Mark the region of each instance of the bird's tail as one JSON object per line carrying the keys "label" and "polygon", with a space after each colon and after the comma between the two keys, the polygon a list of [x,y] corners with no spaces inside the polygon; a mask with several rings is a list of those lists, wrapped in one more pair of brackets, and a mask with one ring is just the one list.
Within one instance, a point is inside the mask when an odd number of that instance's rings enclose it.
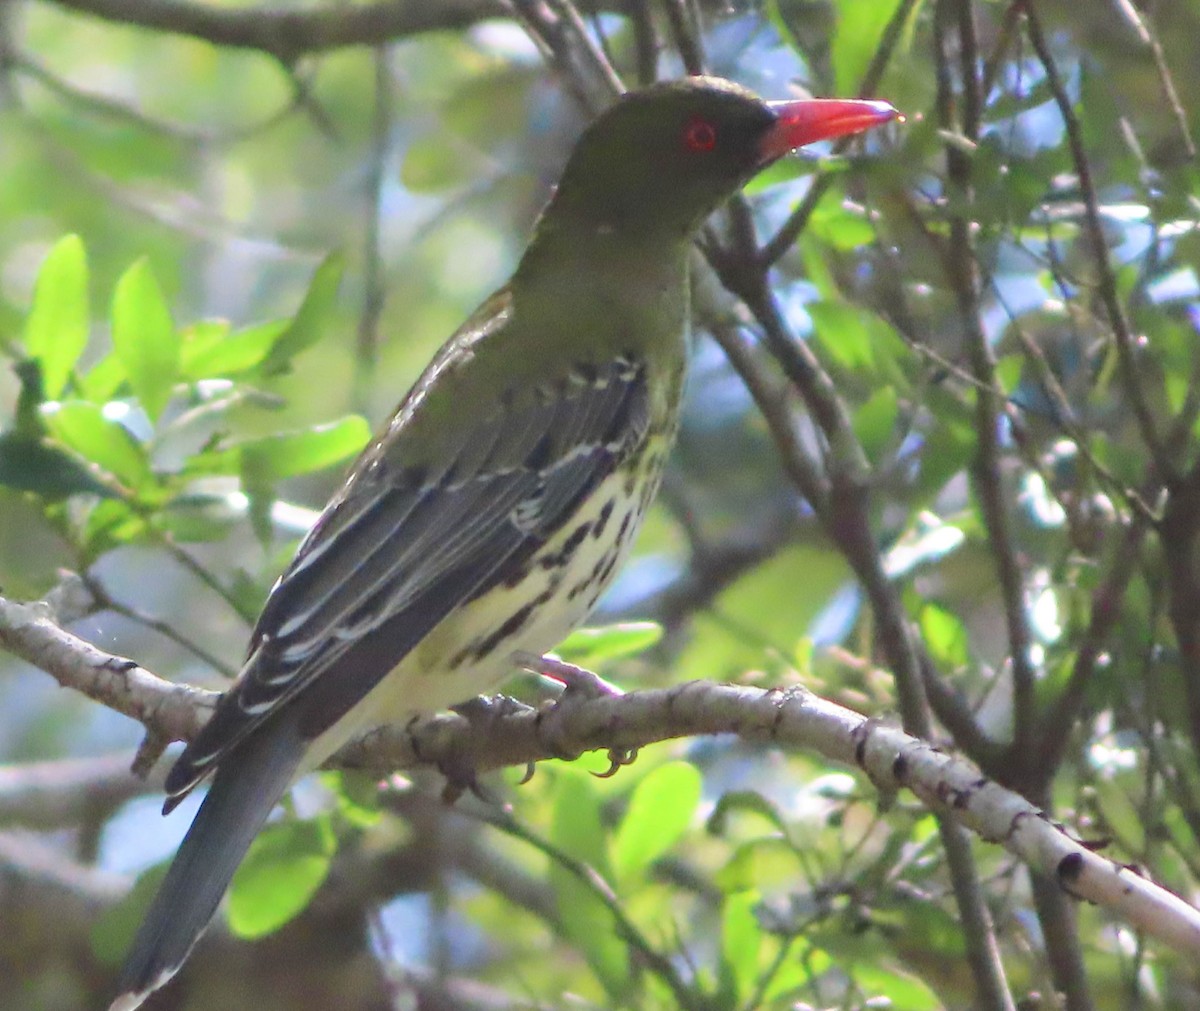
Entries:
{"label": "bird's tail", "polygon": [[304,753],[303,741],[293,728],[285,724],[253,736],[229,754],[217,772],[214,781],[156,895],[137,934],[120,977],[120,993],[108,1011],[132,1011],[176,973],[212,917],[234,873],[252,841],[295,775]]}

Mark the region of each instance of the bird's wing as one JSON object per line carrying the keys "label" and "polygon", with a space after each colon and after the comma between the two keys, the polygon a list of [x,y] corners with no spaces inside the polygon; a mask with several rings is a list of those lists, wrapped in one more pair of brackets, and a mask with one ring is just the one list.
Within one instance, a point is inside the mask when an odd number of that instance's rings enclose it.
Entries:
{"label": "bird's wing", "polygon": [[644,365],[622,356],[600,365],[581,368],[524,396],[501,398],[485,422],[463,428],[436,469],[388,464],[389,446],[403,437],[403,424],[366,451],[340,495],[328,507],[269,596],[254,633],[250,656],[241,676],[167,776],[167,811],[213,769],[226,752],[287,703],[304,707],[304,733],[311,738],[326,730],[368,693],[444,616],[514,573],[566,521],[591,490],[645,440],[649,424],[649,403]]}

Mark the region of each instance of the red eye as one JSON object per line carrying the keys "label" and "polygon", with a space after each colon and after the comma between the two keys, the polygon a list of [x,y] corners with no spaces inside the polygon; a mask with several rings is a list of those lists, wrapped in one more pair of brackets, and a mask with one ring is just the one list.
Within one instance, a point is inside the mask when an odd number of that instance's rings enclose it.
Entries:
{"label": "red eye", "polygon": [[708,152],[715,148],[717,140],[716,130],[711,123],[703,119],[694,119],[688,123],[683,132],[684,145],[690,150],[696,152]]}

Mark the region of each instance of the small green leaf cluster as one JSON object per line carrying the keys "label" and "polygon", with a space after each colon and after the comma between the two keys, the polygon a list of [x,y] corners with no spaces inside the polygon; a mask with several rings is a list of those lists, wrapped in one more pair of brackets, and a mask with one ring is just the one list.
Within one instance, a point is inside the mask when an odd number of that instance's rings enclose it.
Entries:
{"label": "small green leaf cluster", "polygon": [[80,236],[67,234],[54,245],[41,264],[15,362],[20,391],[14,410],[0,418],[0,484],[32,495],[71,544],[83,569],[116,546],[216,540],[248,515],[263,542],[271,538],[271,508],[281,481],[345,462],[363,448],[371,433],[365,419],[352,415],[300,430],[238,436],[239,414],[272,408],[271,379],[288,371],[294,358],[325,336],[325,322],[334,303],[342,271],[340,258],[334,254],[319,265],[296,315],[237,328],[225,320],[207,319],[185,324],[177,322],[150,262],[140,258],[123,271],[112,290],[107,318],[93,319],[87,252]]}

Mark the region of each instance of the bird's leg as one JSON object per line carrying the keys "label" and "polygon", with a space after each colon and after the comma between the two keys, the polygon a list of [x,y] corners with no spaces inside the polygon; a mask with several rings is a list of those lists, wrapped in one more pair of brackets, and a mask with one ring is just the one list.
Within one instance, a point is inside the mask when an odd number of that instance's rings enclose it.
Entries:
{"label": "bird's leg", "polygon": [[593,672],[550,655],[542,656],[526,651],[515,651],[512,657],[514,663],[522,669],[558,682],[564,686],[563,699],[574,692],[577,698],[590,699],[623,695],[624,691],[606,681]]}

